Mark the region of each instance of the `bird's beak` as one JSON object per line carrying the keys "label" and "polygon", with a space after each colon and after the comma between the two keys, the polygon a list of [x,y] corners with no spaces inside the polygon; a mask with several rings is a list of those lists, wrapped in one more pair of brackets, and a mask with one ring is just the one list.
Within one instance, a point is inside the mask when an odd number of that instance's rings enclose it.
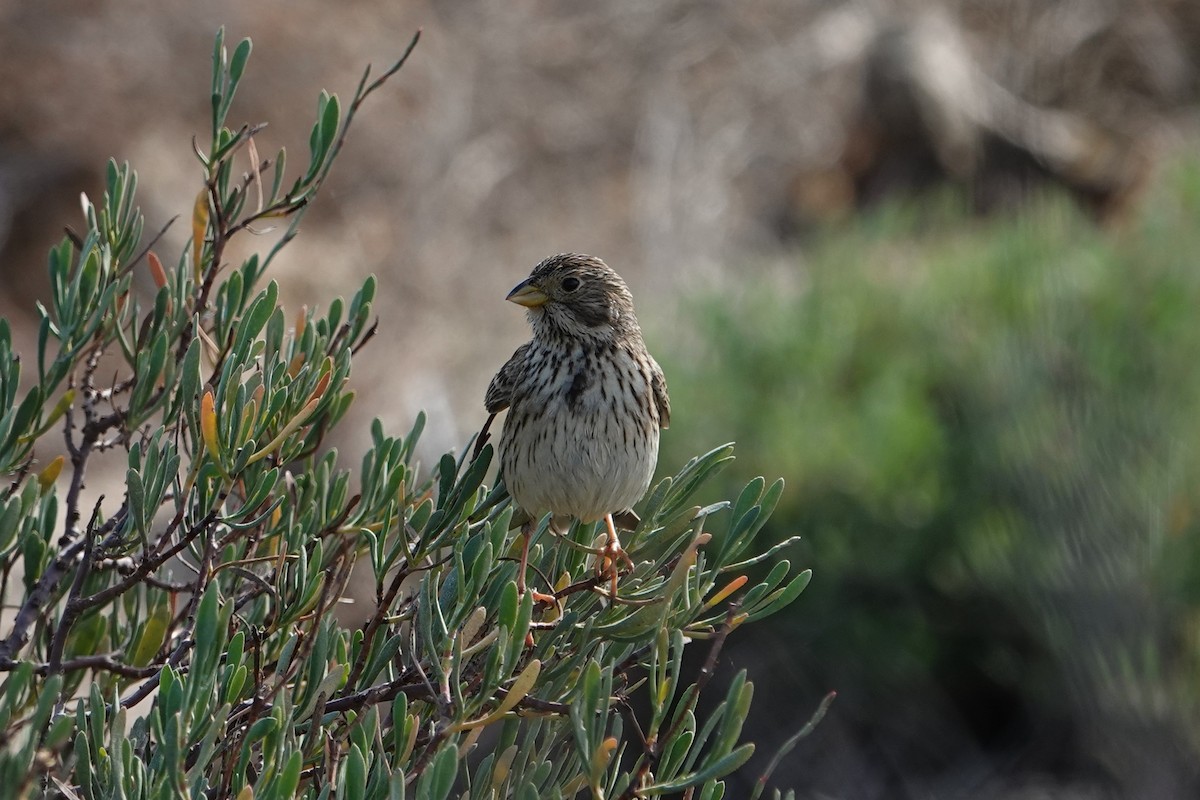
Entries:
{"label": "bird's beak", "polygon": [[528,279],[517,286],[507,295],[506,300],[528,308],[536,308],[545,304],[550,298]]}

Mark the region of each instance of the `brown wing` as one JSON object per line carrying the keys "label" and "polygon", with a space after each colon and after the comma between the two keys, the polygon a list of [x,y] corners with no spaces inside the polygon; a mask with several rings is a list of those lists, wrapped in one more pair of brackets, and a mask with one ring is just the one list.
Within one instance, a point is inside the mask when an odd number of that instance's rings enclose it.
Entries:
{"label": "brown wing", "polygon": [[526,355],[531,343],[527,343],[516,350],[491,381],[485,395],[485,407],[489,415],[476,439],[472,459],[478,458],[488,441],[490,426],[498,413],[510,405],[512,392],[516,382],[525,368]]}
{"label": "brown wing", "polygon": [[496,414],[510,405],[513,388],[525,368],[526,357],[532,343],[527,343],[519,347],[494,377],[489,385],[485,397],[485,408],[491,414]]}
{"label": "brown wing", "polygon": [[664,374],[661,368],[654,359],[650,356],[651,374],[651,387],[654,401],[659,414],[660,426],[665,429],[669,427],[671,410],[668,392]]}

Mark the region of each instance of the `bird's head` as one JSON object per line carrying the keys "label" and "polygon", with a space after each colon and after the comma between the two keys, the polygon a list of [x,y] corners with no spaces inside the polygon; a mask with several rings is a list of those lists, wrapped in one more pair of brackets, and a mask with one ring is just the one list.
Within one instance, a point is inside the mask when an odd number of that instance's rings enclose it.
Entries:
{"label": "bird's head", "polygon": [[560,254],[546,259],[536,266],[528,278],[513,289],[505,299],[526,307],[536,337],[539,333],[564,335],[595,341],[609,340],[638,330],[631,293],[622,278],[599,258],[577,254]]}

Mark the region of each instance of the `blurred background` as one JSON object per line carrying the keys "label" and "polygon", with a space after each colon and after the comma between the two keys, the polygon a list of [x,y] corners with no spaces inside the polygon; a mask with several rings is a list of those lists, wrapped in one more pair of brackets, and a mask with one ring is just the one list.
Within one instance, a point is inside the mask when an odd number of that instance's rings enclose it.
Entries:
{"label": "blurred background", "polygon": [[[789,486],[762,542],[802,534],[787,558],[816,572],[811,586],[784,615],[730,638],[725,669],[750,668],[759,699],[747,726],[760,751],[728,793],[743,798],[778,744],[801,727],[827,691],[839,694],[824,722],[785,759],[771,781],[806,798],[1184,798],[1200,793],[1200,524],[1195,490],[1200,439],[1200,153],[1200,4],[1192,0],[854,0],[395,2],[0,1],[0,309],[32,353],[33,301],[44,293],[46,250],[79,215],[79,191],[99,196],[105,158],[131,161],[139,171],[148,232],[189,211],[201,180],[190,140],[206,131],[212,35],[254,39],[254,55],[230,120],[272,123],[257,139],[258,153],[304,152],[319,90],[351,94],[365,64],[387,67],[419,26],[425,33],[409,65],[366,105],[332,178],[275,273],[290,309],[351,294],[369,273],[380,276],[380,335],[356,363],[358,402],[337,443],[355,464],[373,415],[399,433],[422,407],[430,413],[426,458],[462,445],[483,421],[482,393],[495,370],[528,333],[522,315],[502,298],[543,256],[570,250],[600,254],[632,284],[649,345],[666,369],[675,408],[659,471],[674,472],[690,456],[734,439],[740,457],[712,498],[730,496],[753,475],[784,476]],[[157,249],[167,262],[185,245],[186,224],[176,224]]]}

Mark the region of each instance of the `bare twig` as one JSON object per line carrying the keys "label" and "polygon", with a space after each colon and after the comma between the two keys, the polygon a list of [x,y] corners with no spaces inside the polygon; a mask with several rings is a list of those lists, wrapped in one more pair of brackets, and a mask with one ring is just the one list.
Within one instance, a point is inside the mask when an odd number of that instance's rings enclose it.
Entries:
{"label": "bare twig", "polygon": [[133,269],[149,252],[162,238],[173,224],[177,221],[179,215],[175,215],[168,220],[164,225],[144,246],[117,274],[116,277],[122,277]]}
{"label": "bare twig", "polygon": [[[161,681],[162,667],[157,667],[153,675],[135,691],[121,700],[119,705],[123,708],[129,708],[138,704],[157,689]],[[169,665],[173,668],[179,668],[185,654],[189,651],[195,642],[189,638],[183,637],[180,641],[163,666]]]}
{"label": "bare twig", "polygon": [[56,670],[48,662],[34,665],[34,672],[40,675],[65,674],[86,669],[109,672],[128,678],[143,678],[153,675],[162,668],[157,665],[138,667],[119,661],[120,652],[80,656],[60,661]]}
{"label": "bare twig", "polygon": [[68,595],[67,603],[55,631],[48,659],[49,674],[55,674],[61,671],[61,660],[66,641],[71,629],[84,608],[79,605],[78,600],[85,582],[90,572],[92,555],[96,538],[96,526],[104,496],[100,495],[95,504],[91,517],[84,531],[84,553],[76,569],[75,576]]}
{"label": "bare twig", "polygon": [[346,686],[355,686],[366,663],[367,656],[371,649],[374,638],[389,612],[405,578],[409,575],[409,571],[404,567],[397,569],[392,581],[385,594],[378,599],[376,610],[366,627],[363,640],[359,654],[350,672],[346,682]]}

